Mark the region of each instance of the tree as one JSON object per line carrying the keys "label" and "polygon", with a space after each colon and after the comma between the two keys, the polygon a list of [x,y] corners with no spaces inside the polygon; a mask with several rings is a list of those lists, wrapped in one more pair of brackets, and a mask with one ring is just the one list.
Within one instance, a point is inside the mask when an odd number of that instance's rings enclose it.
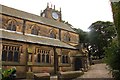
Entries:
{"label": "tree", "polygon": [[115,77],[115,80],[120,80],[120,71],[119,73],[120,69],[120,59],[119,61],[120,53],[120,46],[119,48],[118,43],[117,36],[116,39],[115,37],[109,46],[105,48],[105,61],[110,67],[112,69],[113,77]]}
{"label": "tree", "polygon": [[93,56],[98,56],[100,60],[100,58],[103,56],[104,56],[104,48],[108,46],[112,40],[116,35],[114,24],[111,22],[106,21],[108,22],[101,21],[98,21],[94,23],[91,23],[93,24],[89,27],[90,31],[88,37],[89,37],[89,41],[91,49],[91,51],[93,54]]}
{"label": "tree", "polygon": [[88,41],[88,32],[86,32],[78,28],[79,29],[73,28],[79,35],[79,40],[80,42],[78,43],[87,43]]}
{"label": "tree", "polygon": [[88,32],[86,32],[80,29],[73,28],[79,35],[79,40],[80,42],[79,43],[84,45],[82,46],[88,50],[88,57],[88,58],[90,62],[91,65],[91,57],[90,59],[91,53],[89,49],[88,49],[89,45]]}
{"label": "tree", "polygon": [[114,23],[116,28],[117,34],[117,38],[119,38],[115,40],[117,41],[113,41],[111,45],[105,50],[106,55],[106,59],[105,57],[107,63],[109,64],[113,71],[112,72],[114,76],[115,80],[120,80],[120,59],[119,61],[120,53],[120,1],[115,0],[117,1],[113,0],[113,2],[111,2],[111,4],[113,15]]}
{"label": "tree", "polygon": [[115,1],[116,2],[111,2],[111,4],[113,15],[114,23],[117,31],[118,37],[118,39],[119,43],[118,43],[120,47],[120,0],[119,2]]}

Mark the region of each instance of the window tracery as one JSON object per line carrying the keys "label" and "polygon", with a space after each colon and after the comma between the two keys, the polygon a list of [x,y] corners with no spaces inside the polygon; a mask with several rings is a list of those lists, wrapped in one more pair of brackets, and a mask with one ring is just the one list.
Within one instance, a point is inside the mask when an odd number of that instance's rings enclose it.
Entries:
{"label": "window tracery", "polygon": [[62,63],[68,63],[69,62],[68,55],[64,55],[60,56],[62,57]]}
{"label": "window tracery", "polygon": [[7,30],[16,31],[16,30],[17,26],[16,28],[17,24],[17,21],[13,19],[9,19],[11,20],[8,20],[7,26]]}
{"label": "window tracery", "polygon": [[18,62],[19,61],[20,47],[19,46],[9,45],[3,45],[2,50],[2,61],[7,61],[14,62]]}
{"label": "window tracery", "polygon": [[51,29],[50,32],[50,38],[55,38],[56,40],[56,31],[53,29]]}
{"label": "window tracery", "polygon": [[64,36],[64,40],[66,41],[70,41],[70,37],[71,38],[69,33],[67,32]]}
{"label": "window tracery", "polygon": [[38,35],[39,33],[39,26],[36,24],[34,24],[31,29],[31,34]]}
{"label": "window tracery", "polygon": [[41,50],[39,47],[38,49],[36,49],[37,58],[37,62],[40,63],[50,63],[50,56],[49,51],[45,50]]}
{"label": "window tracery", "polygon": [[62,50],[61,61],[62,64],[69,64],[70,62],[70,55],[69,57],[70,51],[68,50]]}

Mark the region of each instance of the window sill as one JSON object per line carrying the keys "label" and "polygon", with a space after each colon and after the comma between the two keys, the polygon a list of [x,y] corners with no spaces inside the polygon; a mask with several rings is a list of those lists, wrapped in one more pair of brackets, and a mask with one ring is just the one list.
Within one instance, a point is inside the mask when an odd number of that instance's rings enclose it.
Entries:
{"label": "window sill", "polygon": [[58,67],[70,67],[72,65],[69,63],[63,63],[58,65],[60,66]]}
{"label": "window sill", "polygon": [[5,66],[22,66],[23,65],[24,67],[24,64],[20,64],[19,62],[10,62],[2,61],[2,65]]}
{"label": "window sill", "polygon": [[53,64],[47,63],[49,64],[45,63],[40,63],[42,64],[38,63],[33,65],[35,66],[46,67],[44,66],[49,67],[53,67]]}
{"label": "window sill", "polygon": [[45,67],[45,66],[48,67],[53,67],[53,64],[49,63],[33,63],[35,64],[31,63],[27,65],[30,66],[34,66]]}

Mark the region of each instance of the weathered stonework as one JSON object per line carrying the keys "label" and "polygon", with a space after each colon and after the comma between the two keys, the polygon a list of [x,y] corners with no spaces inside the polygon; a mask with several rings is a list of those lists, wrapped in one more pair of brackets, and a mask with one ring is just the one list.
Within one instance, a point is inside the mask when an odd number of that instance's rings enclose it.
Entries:
{"label": "weathered stonework", "polygon": [[[80,54],[79,48],[74,47],[78,45],[79,45],[79,35],[68,25],[62,22],[61,21],[61,12],[57,11],[57,12],[59,16],[58,20],[52,19],[51,12],[44,12],[47,13],[47,18],[46,18],[17,10],[7,7],[3,6],[3,10],[0,14],[3,17],[0,17],[2,21],[2,25],[0,25],[1,29],[0,30],[3,34],[2,36],[1,34],[1,38],[0,42],[2,43],[1,48],[2,54],[1,52],[2,58],[2,65],[3,69],[7,69],[15,66],[17,70],[17,78],[22,78],[26,77],[26,73],[28,72],[37,73],[42,73],[46,72],[51,74],[55,74],[59,71],[71,71],[75,70],[74,63],[74,57],[76,54]],[[15,10],[16,14],[14,12]]]}

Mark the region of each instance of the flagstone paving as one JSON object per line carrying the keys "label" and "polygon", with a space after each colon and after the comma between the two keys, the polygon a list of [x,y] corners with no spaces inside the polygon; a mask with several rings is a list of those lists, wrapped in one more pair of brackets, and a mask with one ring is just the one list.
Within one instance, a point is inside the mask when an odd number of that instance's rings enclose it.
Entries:
{"label": "flagstone paving", "polygon": [[[113,80],[111,79],[112,77],[112,76],[108,69],[106,69],[106,64],[105,63],[101,63],[99,64],[95,64],[89,67],[91,68],[86,72],[85,71],[84,75],[83,75],[78,78],[73,80],[81,80],[85,78],[85,79],[86,80],[86,78],[89,79],[87,78],[91,78],[91,80],[94,80],[92,79],[98,80],[102,80],[103,79],[104,80],[109,80],[110,77],[110,80]],[[97,79],[95,79],[95,78],[96,78]],[[105,78],[106,78],[107,79],[105,79]]]}

